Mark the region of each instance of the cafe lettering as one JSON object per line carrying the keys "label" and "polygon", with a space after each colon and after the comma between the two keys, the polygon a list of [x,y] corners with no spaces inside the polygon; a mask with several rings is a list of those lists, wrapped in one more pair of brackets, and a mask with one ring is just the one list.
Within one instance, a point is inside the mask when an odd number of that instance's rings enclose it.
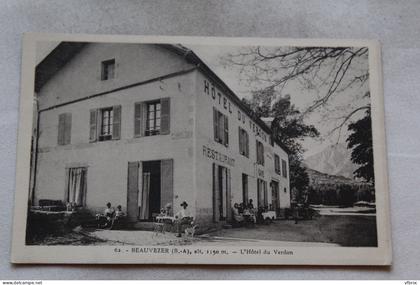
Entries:
{"label": "cafe lettering", "polygon": [[204,156],[213,160],[227,164],[231,166],[234,166],[235,164],[235,159],[231,158],[226,155],[219,152],[208,147],[203,145],[203,154]]}

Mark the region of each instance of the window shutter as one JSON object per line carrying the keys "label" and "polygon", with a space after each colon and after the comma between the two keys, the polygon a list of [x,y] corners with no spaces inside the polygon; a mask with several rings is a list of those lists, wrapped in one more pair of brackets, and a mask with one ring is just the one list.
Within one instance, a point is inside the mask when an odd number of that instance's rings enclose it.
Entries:
{"label": "window shutter", "polygon": [[264,146],[261,142],[261,153],[262,165],[266,164],[265,163],[264,148]]}
{"label": "window shutter", "polygon": [[247,132],[243,133],[245,134],[245,144],[246,156],[249,157],[249,136]]}
{"label": "window shutter", "polygon": [[113,106],[113,126],[112,135],[112,139],[117,140],[119,140],[121,136],[121,105],[117,105],[119,106]]}
{"label": "window shutter", "polygon": [[90,112],[90,126],[89,141],[91,142],[95,142],[97,139],[97,118],[98,114],[97,109],[91,109]]}
{"label": "window shutter", "polygon": [[213,180],[213,220],[214,222],[218,222],[220,218],[219,203],[220,199],[219,194],[219,180],[218,169],[219,167],[214,163],[212,164]]}
{"label": "window shutter", "polygon": [[228,117],[224,115],[223,114],[224,122],[224,145],[227,146],[229,145],[229,134]]}
{"label": "window shutter", "polygon": [[258,165],[260,162],[259,146],[259,145],[258,141],[256,141],[256,160]]}
{"label": "window shutter", "polygon": [[72,118],[72,114],[70,113],[66,113],[65,116],[65,121],[64,134],[63,141],[64,139],[64,144],[70,144],[71,142],[71,132]]}
{"label": "window shutter", "polygon": [[227,202],[226,200],[227,212],[227,216],[226,216],[228,221],[231,221],[232,217],[231,196],[231,176],[230,169],[227,168],[226,170],[227,190],[226,196]]}
{"label": "window shutter", "polygon": [[139,136],[144,135],[141,133],[142,113],[142,104],[144,103],[135,103],[134,114],[134,136]]}
{"label": "window shutter", "polygon": [[213,117],[214,133],[214,139],[217,143],[219,141],[218,138],[219,131],[218,128],[218,114],[215,108],[213,106]]}
{"label": "window shutter", "polygon": [[58,130],[58,134],[57,141],[58,145],[62,145],[64,144],[64,140],[65,124],[65,115],[67,114],[61,114],[59,115]]}
{"label": "window shutter", "polygon": [[161,101],[161,128],[160,133],[163,135],[169,134],[170,132],[170,98],[162,98]]}
{"label": "window shutter", "polygon": [[161,207],[165,207],[166,203],[171,203],[173,209],[174,205],[173,204],[173,171],[173,159],[167,159],[165,160],[161,160]]}
{"label": "window shutter", "polygon": [[239,150],[240,154],[243,154],[243,135],[240,127],[238,127],[239,145]]}
{"label": "window shutter", "polygon": [[218,132],[219,130],[218,136],[219,142],[223,144],[225,143],[224,140],[224,119],[223,115],[219,112],[217,112],[218,120]]}
{"label": "window shutter", "polygon": [[267,184],[264,180],[263,184],[264,194],[264,207],[267,207],[268,205],[268,197]]}

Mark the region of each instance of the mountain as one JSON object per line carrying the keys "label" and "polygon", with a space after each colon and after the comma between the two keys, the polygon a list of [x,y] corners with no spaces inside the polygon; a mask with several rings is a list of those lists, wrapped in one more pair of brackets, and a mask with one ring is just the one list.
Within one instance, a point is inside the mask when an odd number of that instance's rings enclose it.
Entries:
{"label": "mountain", "polygon": [[308,157],[304,160],[304,165],[308,168],[315,170],[319,172],[337,176],[342,176],[348,178],[353,179],[353,173],[357,168],[357,166],[351,162],[351,150],[347,149],[346,145],[343,143],[340,144],[330,145],[320,152],[316,154],[312,155]]}

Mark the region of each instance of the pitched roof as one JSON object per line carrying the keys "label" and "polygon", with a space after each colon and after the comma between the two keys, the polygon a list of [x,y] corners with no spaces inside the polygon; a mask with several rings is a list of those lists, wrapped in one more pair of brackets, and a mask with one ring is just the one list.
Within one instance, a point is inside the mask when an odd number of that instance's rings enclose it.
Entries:
{"label": "pitched roof", "polygon": [[35,92],[39,92],[40,90],[51,77],[59,70],[79,52],[87,43],[81,42],[61,42],[58,46],[51,51],[36,67],[35,74]]}

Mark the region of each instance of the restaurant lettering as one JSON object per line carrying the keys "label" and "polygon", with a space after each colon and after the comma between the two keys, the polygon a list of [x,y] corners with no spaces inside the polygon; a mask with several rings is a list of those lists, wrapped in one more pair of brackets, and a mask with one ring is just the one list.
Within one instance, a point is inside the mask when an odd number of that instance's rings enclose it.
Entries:
{"label": "restaurant lettering", "polygon": [[[224,109],[228,111],[229,113],[233,114],[233,106],[234,106],[226,96],[222,95],[222,93],[216,89],[216,87],[207,80],[204,80],[204,93],[210,97],[216,102]],[[259,137],[267,143],[267,136],[265,132],[256,124],[249,118],[249,127],[251,131],[255,134],[255,136]],[[244,112],[238,109],[237,112],[238,116],[237,117],[238,121],[242,122],[244,125],[246,121],[246,116]]]}
{"label": "restaurant lettering", "polygon": [[219,152],[208,147],[203,145],[203,156],[204,156],[210,159],[233,166],[235,165],[235,159],[231,158],[226,155]]}

